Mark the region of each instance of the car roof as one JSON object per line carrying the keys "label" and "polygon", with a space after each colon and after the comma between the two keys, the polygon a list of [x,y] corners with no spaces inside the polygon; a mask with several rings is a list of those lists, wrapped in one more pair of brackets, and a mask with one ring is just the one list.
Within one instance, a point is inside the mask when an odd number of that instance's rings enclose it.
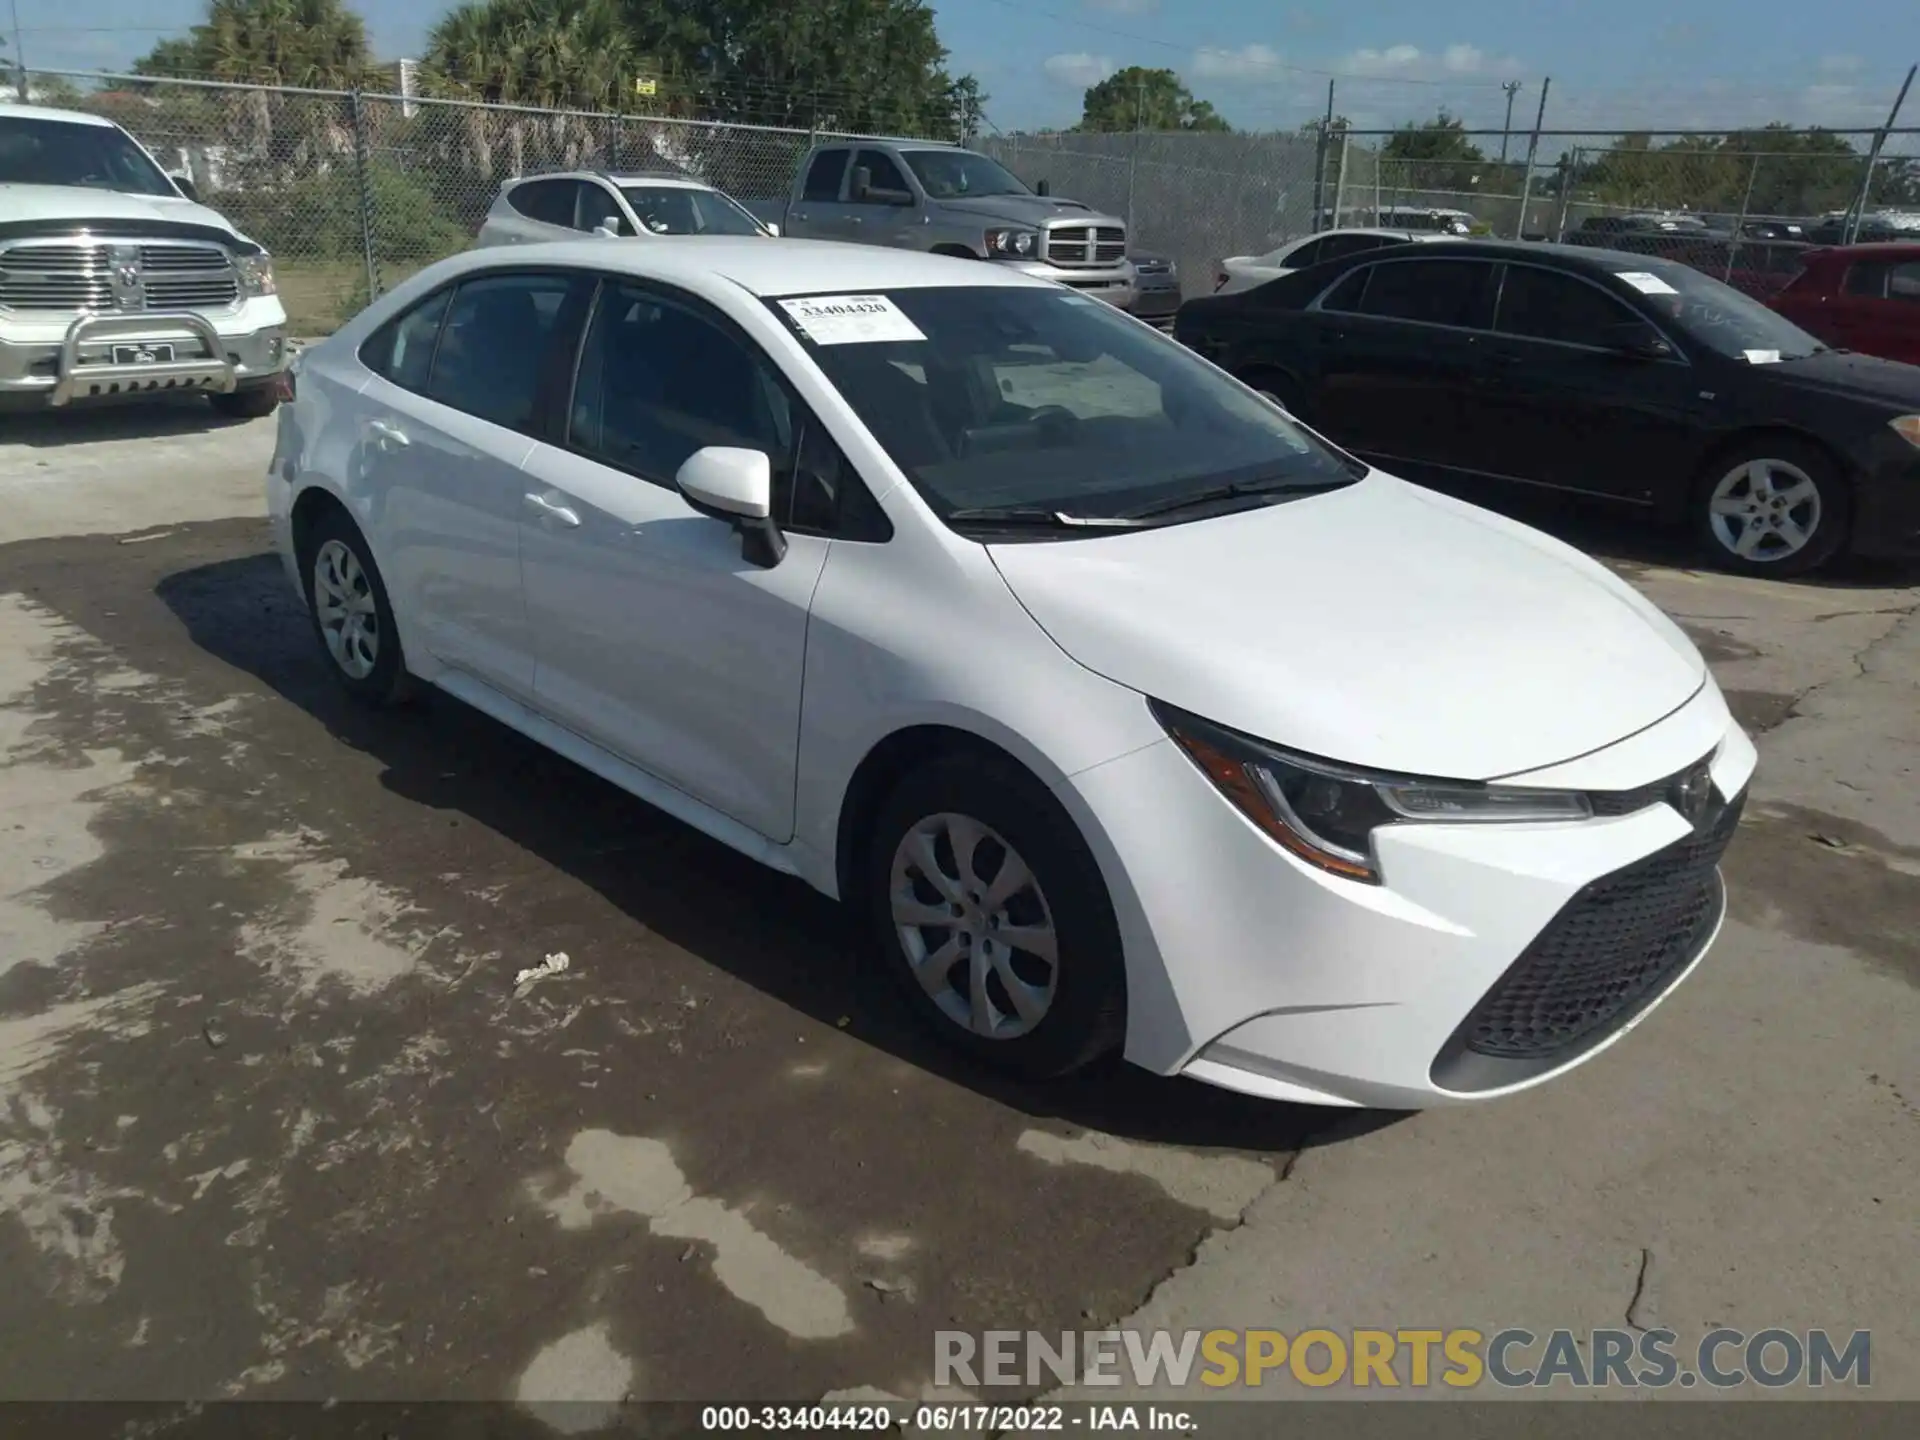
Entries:
{"label": "car roof", "polygon": [[631,184],[644,184],[707,190],[715,188],[706,182],[668,170],[612,173],[592,170],[552,171],[514,177],[503,183],[503,189],[509,189],[537,181],[564,180],[593,180],[607,182],[620,186]]}
{"label": "car roof", "polygon": [[30,105],[9,104],[0,106],[0,119],[13,118],[60,122],[109,128],[115,128],[115,122],[100,116],[82,112]]}
{"label": "car roof", "polygon": [[951,286],[1052,288],[1052,282],[1028,276],[1008,266],[982,264],[975,260],[839,242],[740,236],[664,236],[644,245],[609,244],[603,241],[570,241],[469,250],[458,257],[460,270],[552,264],[570,265],[658,280],[710,296],[727,284],[760,298]]}

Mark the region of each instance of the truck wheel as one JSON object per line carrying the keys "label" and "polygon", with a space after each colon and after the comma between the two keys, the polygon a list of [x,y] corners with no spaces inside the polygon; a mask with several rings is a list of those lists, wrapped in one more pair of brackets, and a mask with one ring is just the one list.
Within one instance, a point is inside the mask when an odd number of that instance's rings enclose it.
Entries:
{"label": "truck wheel", "polygon": [[258,419],[273,413],[279,402],[275,388],[270,384],[239,389],[229,393],[214,393],[208,397],[212,408],[220,415],[234,419]]}

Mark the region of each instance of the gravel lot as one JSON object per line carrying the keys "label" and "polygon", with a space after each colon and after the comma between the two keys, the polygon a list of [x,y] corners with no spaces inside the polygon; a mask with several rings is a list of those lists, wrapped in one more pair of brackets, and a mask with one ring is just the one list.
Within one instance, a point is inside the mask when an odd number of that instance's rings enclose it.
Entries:
{"label": "gravel lot", "polygon": [[[1920,1399],[1920,710],[1920,592],[1910,571],[1783,586],[1694,573],[1635,529],[1529,514],[1600,550],[1697,637],[1762,748],[1754,800],[1729,860],[1734,912],[1714,957],[1630,1039],[1562,1083],[1491,1107],[1395,1118],[1291,1110],[1119,1069],[1047,1090],[984,1081],[929,1050],[862,973],[837,911],[445,699],[401,715],[362,715],[337,697],[267,546],[259,493],[274,422],[227,426],[189,405],[0,422],[0,1268],[0,1398],[810,1399],[863,1387],[916,1397],[931,1378],[934,1328],[1475,1326],[1872,1329],[1875,1395]],[[516,999],[513,974],[563,950],[571,968]]]}

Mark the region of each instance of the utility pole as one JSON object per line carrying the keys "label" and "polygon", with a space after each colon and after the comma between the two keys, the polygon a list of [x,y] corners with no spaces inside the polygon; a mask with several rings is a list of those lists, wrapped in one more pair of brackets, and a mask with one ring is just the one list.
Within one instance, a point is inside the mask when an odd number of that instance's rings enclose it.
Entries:
{"label": "utility pole", "polygon": [[1547,76],[1543,81],[1536,118],[1531,135],[1526,162],[1526,172],[1523,182],[1518,219],[1516,223],[1515,238],[1520,239],[1525,234],[1527,210],[1531,196],[1534,167],[1544,118],[1544,112],[1551,81]]}
{"label": "utility pole", "polygon": [[18,0],[11,0],[11,14],[18,100],[22,105],[29,102],[29,84],[24,53],[18,8]]}
{"label": "utility pole", "polygon": [[1324,196],[1326,173],[1332,127],[1335,111],[1335,79],[1329,78],[1326,116],[1320,128],[1319,139],[1316,151],[1316,167],[1313,194],[1313,213],[1308,228],[1308,233],[1317,233],[1321,228],[1321,217],[1324,210]]}
{"label": "utility pole", "polygon": [[1506,97],[1506,113],[1503,134],[1500,161],[1503,168],[1508,161],[1508,144],[1510,136],[1513,109],[1516,95],[1523,86],[1520,80],[1510,80],[1501,85]]}

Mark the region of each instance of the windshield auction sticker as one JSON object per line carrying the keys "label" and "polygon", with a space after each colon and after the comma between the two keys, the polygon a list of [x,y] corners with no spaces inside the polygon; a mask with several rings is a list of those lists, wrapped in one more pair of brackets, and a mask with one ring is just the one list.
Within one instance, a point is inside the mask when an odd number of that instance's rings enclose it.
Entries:
{"label": "windshield auction sticker", "polygon": [[782,299],[779,303],[808,337],[819,345],[885,342],[921,342],[927,338],[885,295],[869,294]]}
{"label": "windshield auction sticker", "polygon": [[1673,295],[1678,293],[1677,289],[1658,276],[1648,272],[1615,272],[1617,278],[1632,286],[1643,294],[1654,295]]}

